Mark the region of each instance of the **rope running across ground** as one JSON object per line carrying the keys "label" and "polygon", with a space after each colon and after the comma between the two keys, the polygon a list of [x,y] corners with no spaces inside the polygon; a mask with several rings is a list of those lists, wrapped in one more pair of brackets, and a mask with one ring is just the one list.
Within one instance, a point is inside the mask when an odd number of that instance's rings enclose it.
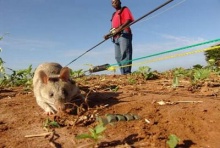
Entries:
{"label": "rope running across ground", "polygon": [[[198,53],[201,52],[206,52],[204,51],[219,49],[220,47],[220,45],[211,47],[208,48],[200,49],[188,52],[176,54],[171,55],[163,57],[151,59],[152,60],[146,60],[145,62],[141,62],[133,64],[126,65],[122,66],[115,66],[118,64],[111,64],[108,69],[108,70],[112,71],[110,70],[115,70],[121,67],[125,67],[129,66],[140,65],[148,63],[156,62],[158,61],[165,60],[173,58],[185,56]],[[200,43],[187,46],[171,50],[150,55],[139,58],[137,58],[130,61],[135,61],[148,58],[161,55],[164,54],[165,54],[178,51],[187,49],[195,47],[204,45],[213,43],[218,42],[220,41],[220,39],[214,39],[216,40],[212,40],[205,42]],[[125,62],[130,62],[128,61],[127,61]]]}

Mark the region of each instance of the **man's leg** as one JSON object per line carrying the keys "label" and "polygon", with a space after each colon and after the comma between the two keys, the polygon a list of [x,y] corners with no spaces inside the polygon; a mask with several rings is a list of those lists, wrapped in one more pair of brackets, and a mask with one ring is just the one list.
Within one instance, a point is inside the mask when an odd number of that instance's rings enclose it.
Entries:
{"label": "man's leg", "polygon": [[[119,42],[121,53],[121,61],[120,59],[121,64],[119,65],[123,66],[121,68],[122,74],[127,74],[131,73],[132,55],[132,37],[130,36],[128,37],[121,37],[119,38]],[[126,67],[123,67],[124,66]]]}
{"label": "man's leg", "polygon": [[[120,64],[122,57],[120,47],[118,40],[119,39],[115,40],[115,45],[114,43],[115,49],[115,58],[120,68],[121,64],[121,62]],[[121,68],[120,69],[121,74],[123,74],[123,72]]]}

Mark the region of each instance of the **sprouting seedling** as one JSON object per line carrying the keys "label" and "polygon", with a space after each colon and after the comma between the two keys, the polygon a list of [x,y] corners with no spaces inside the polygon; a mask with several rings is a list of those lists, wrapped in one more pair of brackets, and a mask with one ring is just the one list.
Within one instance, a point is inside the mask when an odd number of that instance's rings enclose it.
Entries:
{"label": "sprouting seedling", "polygon": [[172,134],[170,136],[169,134],[168,141],[166,143],[168,144],[169,148],[175,148],[179,142],[180,140],[176,135]]}
{"label": "sprouting seedling", "polygon": [[210,70],[208,69],[197,69],[199,70],[194,70],[194,75],[193,76],[195,81],[202,80],[203,80],[209,77],[210,73]]}
{"label": "sprouting seedling", "polygon": [[173,87],[175,88],[179,86],[179,78],[185,76],[186,72],[185,69],[181,68],[178,68],[174,70],[174,76],[172,86]]}
{"label": "sprouting seedling", "polygon": [[86,138],[92,139],[95,143],[96,145],[98,141],[102,138],[103,138],[103,133],[106,129],[106,128],[103,123],[99,123],[98,125],[93,128],[90,128],[88,129],[90,133],[88,134],[81,134],[76,136],[76,139],[88,139]]}
{"label": "sprouting seedling", "polygon": [[128,81],[128,83],[132,85],[136,83],[136,80],[132,78],[129,78]]}
{"label": "sprouting seedling", "polygon": [[173,87],[175,88],[179,86],[179,77],[178,76],[174,76],[172,86]]}
{"label": "sprouting seedling", "polygon": [[84,73],[83,69],[75,70],[75,71],[71,69],[70,72],[71,77],[75,78],[85,76],[85,71]]}
{"label": "sprouting seedling", "polygon": [[61,126],[55,121],[53,121],[48,118],[47,118],[43,124],[43,127],[47,129],[54,128],[58,128]]}
{"label": "sprouting seedling", "polygon": [[117,92],[119,88],[118,86],[114,86],[116,87],[112,87],[111,89],[113,92]]}
{"label": "sprouting seedling", "polygon": [[139,69],[135,72],[134,73],[134,74],[138,74],[143,76],[145,80],[149,79],[154,77],[154,75],[151,71],[151,68],[147,66],[141,66],[143,67],[139,67]]}

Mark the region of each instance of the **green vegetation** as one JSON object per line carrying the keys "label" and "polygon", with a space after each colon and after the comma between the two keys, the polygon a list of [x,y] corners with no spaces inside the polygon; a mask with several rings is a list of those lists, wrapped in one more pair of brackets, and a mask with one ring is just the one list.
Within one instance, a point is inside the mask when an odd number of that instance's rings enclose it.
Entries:
{"label": "green vegetation", "polygon": [[208,79],[211,73],[216,73],[216,71],[214,71],[213,72],[212,67],[208,66],[207,67],[203,67],[199,65],[194,65],[192,69],[176,68],[171,71],[170,71],[172,78],[173,76],[172,87],[174,87],[175,88],[179,86],[180,80],[182,78],[189,79],[192,85],[195,85],[206,80],[207,79]]}
{"label": "green vegetation", "polygon": [[85,76],[85,73],[82,69],[74,71],[71,69],[70,73],[71,77],[76,78],[80,77]]}
{"label": "green vegetation", "polygon": [[211,72],[211,70],[206,68],[202,69],[193,69],[192,72],[193,70],[192,75],[192,80],[193,84],[195,84],[200,81],[204,80],[208,78]]}
{"label": "green vegetation", "polygon": [[211,64],[211,66],[218,67],[220,67],[220,44],[218,44],[214,46],[211,47],[219,47],[217,49],[205,51],[205,54],[204,52],[206,59],[207,63]]}
{"label": "green vegetation", "polygon": [[49,129],[54,128],[58,128],[61,126],[55,121],[53,121],[48,118],[47,118],[43,124],[43,128]]}
{"label": "green vegetation", "polygon": [[130,77],[128,78],[128,82],[131,86],[132,85],[136,84],[136,80],[134,78]]}
{"label": "green vegetation", "polygon": [[168,140],[167,142],[166,142],[169,147],[170,148],[175,148],[179,142],[180,140],[176,135],[173,134],[169,135]]}
{"label": "green vegetation", "polygon": [[143,67],[139,67],[139,69],[131,74],[136,75],[140,75],[141,76],[146,80],[155,78],[155,74],[154,76],[153,72],[151,72],[151,68],[147,66],[141,66]]}
{"label": "green vegetation", "polygon": [[173,70],[173,77],[174,75],[173,80],[172,87],[176,88],[177,87],[179,86],[179,78],[184,77],[185,74],[186,76],[186,72],[184,68],[177,68]]}
{"label": "green vegetation", "polygon": [[110,88],[109,89],[114,92],[117,92],[119,90],[119,86],[113,85],[108,87]]}
{"label": "green vegetation", "polygon": [[[213,68],[213,65],[211,65],[204,67],[200,65],[194,65],[192,69],[176,68],[159,74],[159,75],[167,78],[168,79],[173,79],[171,86],[176,89],[180,84],[181,79],[186,79],[190,81],[192,85],[196,85],[201,82],[208,80],[208,79],[211,74],[220,75],[220,69]],[[18,71],[8,68],[7,69],[11,71],[11,74],[6,74],[3,60],[0,57],[0,87],[9,87],[22,86],[27,90],[31,90],[32,88],[32,80],[34,72],[33,71],[32,65],[30,65],[27,69],[17,70]],[[147,67],[140,67],[138,71],[133,72],[132,74],[128,76],[128,83],[129,85],[133,85],[137,84],[139,79],[146,80],[144,81],[151,79],[157,79],[158,77],[158,72],[156,75],[155,73],[150,71],[150,68],[146,66]],[[73,78],[77,78],[78,80],[82,79],[85,75],[85,73],[81,70],[75,71],[71,70],[71,75]],[[114,85],[114,88],[110,83],[109,85],[109,89],[115,92],[118,91],[119,87]],[[100,76],[104,81],[105,77],[106,76]]]}
{"label": "green vegetation", "polygon": [[[193,86],[208,80],[209,76],[214,74],[216,75],[220,75],[220,48],[213,50],[209,50],[205,52],[206,59],[208,63],[208,66],[204,67],[203,66],[198,64],[193,66],[193,68],[189,69],[180,68],[176,68],[162,73],[152,72],[150,67],[146,66],[139,67],[139,69],[128,76],[128,82],[127,84],[131,85],[135,85],[139,83],[139,80],[146,81],[146,80],[157,79],[159,75],[168,79],[172,79],[172,84],[170,85],[174,88],[178,88],[180,85],[182,79],[185,79],[190,81]],[[3,87],[9,87],[22,86],[27,90],[31,90],[32,84],[32,80],[34,72],[33,73],[32,65],[30,65],[27,69],[19,70],[14,70],[9,68],[5,68],[3,59],[0,56],[0,88]],[[71,77],[77,80],[82,81],[85,77],[85,73],[86,72],[81,69],[76,71],[71,70],[70,73]],[[119,88],[119,86],[110,84],[108,88],[112,91],[116,92]],[[105,80],[105,76],[100,76],[100,81],[104,81]],[[10,71],[11,71],[11,75],[6,73],[6,69]],[[3,38],[4,37],[0,37],[0,42]],[[0,47],[0,52],[2,52],[2,50]],[[84,79],[85,83],[88,83],[90,82],[86,82]],[[218,47],[220,44],[216,46]]]}
{"label": "green vegetation", "polygon": [[7,79],[4,79],[1,84],[4,84],[10,86],[25,86],[25,88],[29,89],[31,88],[33,75],[32,69],[32,65],[30,65],[27,69],[19,70],[16,71],[12,69],[7,68],[12,71],[12,74],[7,77]]}
{"label": "green vegetation", "polygon": [[90,133],[88,134],[81,134],[76,136],[76,139],[92,139],[94,142],[94,144],[97,144],[99,140],[103,138],[103,133],[106,129],[106,127],[102,124],[104,123],[99,123],[98,125],[93,128],[90,128],[88,129]]}
{"label": "green vegetation", "polygon": [[[0,56],[0,77],[3,77],[5,73],[5,69],[3,63],[4,65],[4,62]],[[0,42],[3,38],[4,37],[0,37]],[[0,52],[2,52],[2,48],[0,48]]]}

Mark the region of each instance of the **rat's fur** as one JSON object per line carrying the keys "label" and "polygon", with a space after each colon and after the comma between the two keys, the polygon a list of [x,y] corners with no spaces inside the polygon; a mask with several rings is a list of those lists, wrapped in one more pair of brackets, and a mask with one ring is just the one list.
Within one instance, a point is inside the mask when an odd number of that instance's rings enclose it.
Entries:
{"label": "rat's fur", "polygon": [[75,82],[72,80],[70,80],[70,71],[68,67],[62,67],[60,64],[56,63],[44,63],[40,65],[39,65],[36,70],[34,74],[33,80],[33,84],[34,94],[36,98],[36,100],[39,106],[48,114],[53,114],[61,110],[65,110],[65,104],[67,103],[71,103],[72,99],[73,101],[75,97],[81,96],[79,89]]}

